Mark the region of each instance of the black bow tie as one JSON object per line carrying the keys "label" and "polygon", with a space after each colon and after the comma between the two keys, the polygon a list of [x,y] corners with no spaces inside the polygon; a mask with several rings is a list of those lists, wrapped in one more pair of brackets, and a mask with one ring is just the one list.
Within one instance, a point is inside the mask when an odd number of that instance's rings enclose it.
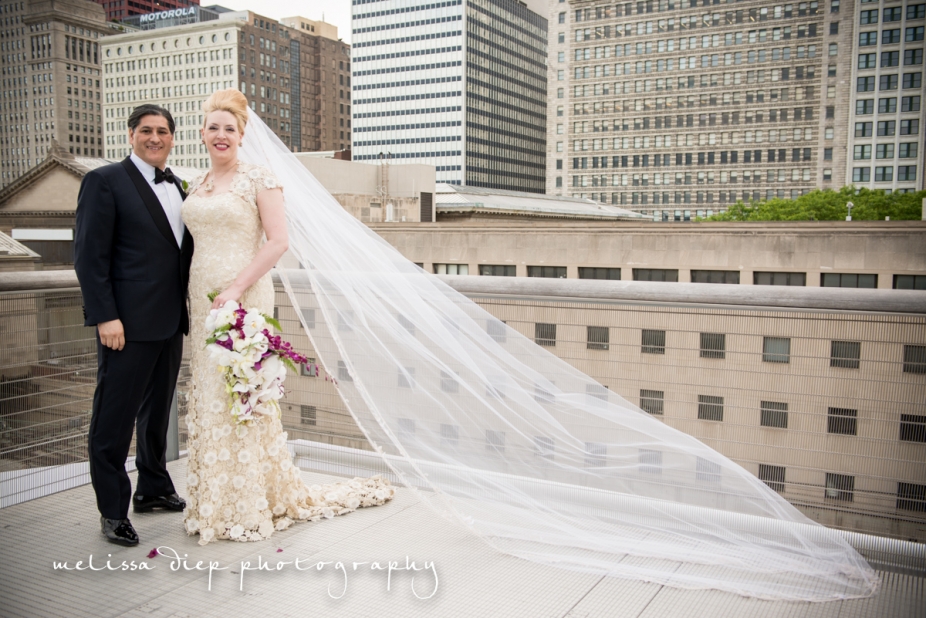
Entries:
{"label": "black bow tie", "polygon": [[155,184],[160,183],[163,181],[166,181],[172,184],[176,184],[175,177],[170,168],[165,168],[163,171],[155,167],[155,176],[154,180]]}

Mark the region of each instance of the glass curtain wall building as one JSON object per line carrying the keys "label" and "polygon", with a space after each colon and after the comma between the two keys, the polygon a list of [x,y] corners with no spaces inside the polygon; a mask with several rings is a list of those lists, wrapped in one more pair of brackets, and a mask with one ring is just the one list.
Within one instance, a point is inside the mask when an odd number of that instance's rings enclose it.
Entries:
{"label": "glass curtain wall building", "polygon": [[511,0],[448,0],[418,4],[400,0],[353,0],[352,74],[353,160],[373,162],[385,159],[392,163],[423,163],[436,165],[438,182],[541,193],[545,191],[546,93],[546,50],[547,24],[543,2],[530,6]]}

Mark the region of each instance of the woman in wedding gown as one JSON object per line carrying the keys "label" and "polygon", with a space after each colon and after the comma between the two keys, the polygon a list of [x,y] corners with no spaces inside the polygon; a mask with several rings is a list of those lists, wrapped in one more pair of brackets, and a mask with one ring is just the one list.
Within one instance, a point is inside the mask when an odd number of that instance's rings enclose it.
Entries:
{"label": "woman in wedding gown", "polygon": [[[196,240],[190,287],[193,322],[193,396],[190,414],[188,530],[206,543],[215,537],[257,541],[296,520],[330,516],[390,499],[393,489],[379,477],[307,489],[292,465],[279,419],[264,419],[236,436],[221,380],[203,350],[209,291],[220,291],[216,305],[230,299],[271,312],[274,290],[267,273],[287,247],[302,268],[278,272],[320,364],[333,376],[341,399],[372,447],[400,482],[438,513],[458,523],[501,552],[560,568],[689,588],[711,588],[759,598],[820,601],[871,596],[880,586],[877,575],[840,532],[813,522],[750,471],[691,436],[669,426],[534,342],[532,324],[507,323],[420,268],[344,209],[253,111],[237,91],[222,91],[207,100],[204,137],[214,169],[195,184],[182,212]],[[584,330],[564,323],[565,348],[583,342]],[[247,143],[235,154],[247,119]],[[281,183],[287,195],[284,212]]]}
{"label": "woman in wedding gown", "polygon": [[[215,539],[257,541],[269,538],[275,530],[285,529],[295,520],[313,520],[348,513],[359,507],[380,505],[393,497],[394,488],[380,476],[325,485],[306,486],[287,448],[287,436],[278,417],[262,417],[247,426],[237,426],[230,412],[224,379],[207,352],[205,320],[210,311],[233,299],[246,309],[256,308],[266,315],[273,315],[274,291],[270,270],[288,248],[282,186],[268,169],[238,161],[237,155],[248,117],[246,97],[235,89],[215,92],[203,105],[204,116],[203,139],[211,159],[211,169],[193,182],[182,208],[183,221],[195,239],[196,250],[191,267],[189,289],[191,315],[192,389],[187,419],[189,442],[187,507],[184,516],[188,534],[199,534],[201,546]],[[213,302],[207,296],[213,291],[220,292]]]}

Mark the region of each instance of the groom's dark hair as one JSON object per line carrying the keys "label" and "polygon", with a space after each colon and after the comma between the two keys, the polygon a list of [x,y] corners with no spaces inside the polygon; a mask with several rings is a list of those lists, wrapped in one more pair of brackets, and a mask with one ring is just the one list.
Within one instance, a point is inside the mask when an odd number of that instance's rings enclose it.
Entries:
{"label": "groom's dark hair", "polygon": [[135,107],[128,119],[128,128],[134,132],[140,123],[141,119],[145,116],[152,115],[156,115],[164,117],[167,121],[170,133],[174,135],[175,129],[175,123],[171,114],[166,108],[152,104],[145,104]]}

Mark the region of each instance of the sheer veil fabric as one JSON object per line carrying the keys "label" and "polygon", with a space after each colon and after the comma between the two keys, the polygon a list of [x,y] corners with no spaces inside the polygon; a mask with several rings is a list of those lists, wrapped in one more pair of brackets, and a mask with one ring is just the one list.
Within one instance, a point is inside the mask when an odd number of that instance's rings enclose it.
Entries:
{"label": "sheer veil fabric", "polygon": [[514,556],[573,570],[694,589],[718,589],[758,598],[816,601],[865,597],[876,593],[880,579],[839,533],[813,522],[749,472],[699,441],[660,422],[536,344],[414,264],[344,209],[251,110],[240,159],[270,168],[283,184],[291,250],[301,268],[281,269],[284,286],[325,370],[337,380],[339,394],[363,433],[403,484],[413,489],[439,513],[465,526],[492,546]]}

